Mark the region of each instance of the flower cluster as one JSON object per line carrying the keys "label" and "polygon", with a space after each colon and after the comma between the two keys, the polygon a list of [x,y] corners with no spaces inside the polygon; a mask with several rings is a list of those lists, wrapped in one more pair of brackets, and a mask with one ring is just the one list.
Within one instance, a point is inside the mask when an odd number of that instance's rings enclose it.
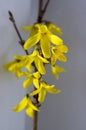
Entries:
{"label": "flower cluster", "polygon": [[46,23],[35,23],[34,25],[28,26],[23,27],[23,30],[30,31],[29,37],[28,38],[25,42],[24,47],[23,45],[24,50],[32,50],[29,52],[31,52],[30,54],[21,56],[19,55],[15,55],[14,57],[14,61],[11,62],[6,64],[5,67],[7,70],[12,72],[17,76],[15,77],[20,78],[21,76],[25,77],[25,79],[23,83],[23,88],[25,89],[32,85],[33,83],[34,88],[35,89],[30,92],[28,92],[28,97],[27,95],[22,99],[18,105],[13,108],[13,109],[15,112],[19,112],[24,109],[26,110],[26,114],[30,116],[30,117],[34,117],[33,116],[34,111],[39,111],[38,106],[35,104],[33,102],[31,97],[33,97],[37,96],[37,100],[40,104],[40,102],[44,102],[46,95],[47,92],[53,94],[57,94],[61,92],[61,90],[57,89],[56,89],[54,85],[50,85],[43,79],[43,75],[47,74],[46,73],[45,63],[46,64],[50,64],[51,68],[51,71],[53,75],[57,80],[59,77],[59,73],[65,72],[65,69],[57,65],[57,61],[64,62],[68,61],[67,60],[66,56],[63,54],[68,52],[68,48],[65,44],[64,46],[63,40],[59,37],[62,33],[60,28],[49,22],[44,22]]}

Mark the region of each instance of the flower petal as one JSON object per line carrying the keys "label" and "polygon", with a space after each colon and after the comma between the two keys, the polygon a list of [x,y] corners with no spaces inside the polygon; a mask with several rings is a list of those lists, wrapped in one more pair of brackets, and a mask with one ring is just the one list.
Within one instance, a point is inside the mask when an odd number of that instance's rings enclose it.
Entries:
{"label": "flower petal", "polygon": [[33,110],[38,111],[40,110],[32,103],[29,104],[29,105]]}
{"label": "flower petal", "polygon": [[32,72],[32,64],[35,58],[36,57],[30,56],[28,56],[28,58],[27,62],[25,66],[28,71],[31,72]]}
{"label": "flower petal", "polygon": [[39,24],[39,26],[41,33],[47,33],[48,31],[47,26],[42,24]]}
{"label": "flower petal", "polygon": [[40,74],[38,71],[36,72],[34,72],[33,75],[35,78],[39,79],[41,75]]}
{"label": "flower petal", "polygon": [[23,60],[27,57],[26,56],[14,55],[13,57],[17,60]]}
{"label": "flower petal", "polygon": [[19,77],[23,76],[23,72],[21,72],[21,71],[16,69],[16,71],[14,71],[15,76],[18,78],[21,78]]}
{"label": "flower petal", "polygon": [[16,112],[20,112],[21,111],[26,107],[27,103],[27,97],[25,96],[20,102],[20,103],[12,109]]}
{"label": "flower petal", "polygon": [[27,115],[31,117],[32,119],[34,115],[34,110],[30,107],[29,106],[25,109],[27,110],[25,111]]}
{"label": "flower petal", "polygon": [[55,66],[51,66],[52,68],[52,73],[55,77],[57,80],[59,77],[59,76],[57,72],[57,70]]}
{"label": "flower petal", "polygon": [[25,42],[24,47],[25,50],[29,49],[39,42],[40,38],[40,33],[38,33],[33,36],[29,37],[27,41]]}
{"label": "flower petal", "polygon": [[50,86],[46,88],[47,92],[51,93],[52,94],[57,94],[61,92],[61,90],[57,89],[56,90],[54,86]]}
{"label": "flower petal", "polygon": [[10,62],[4,65],[4,68],[8,70],[8,71],[12,71],[16,68],[17,64],[17,62],[15,61],[11,61],[13,62]]}
{"label": "flower petal", "polygon": [[34,62],[35,62],[35,65],[38,70],[41,74],[45,74],[46,72],[45,68],[42,61],[37,58],[36,58]]}
{"label": "flower petal", "polygon": [[40,93],[41,89],[40,87],[39,89],[35,90],[30,93],[30,96],[33,96]]}
{"label": "flower petal", "polygon": [[61,73],[62,72],[63,72],[67,71],[63,68],[59,66],[55,65],[54,67],[56,68],[56,71]]}
{"label": "flower petal", "polygon": [[31,85],[33,81],[33,77],[28,77],[28,78],[24,80],[23,84],[23,88],[26,88],[30,86]]}
{"label": "flower petal", "polygon": [[55,35],[51,34],[50,36],[50,40],[53,44],[58,45],[59,45],[63,44],[63,40],[59,37]]}
{"label": "flower petal", "polygon": [[28,71],[31,72],[32,72],[33,68],[31,63],[27,62],[29,63],[25,65],[27,66],[25,66]]}
{"label": "flower petal", "polygon": [[47,28],[48,26],[49,31],[54,32],[60,35],[62,35],[62,33],[61,28],[60,28],[52,23],[50,22],[46,22]]}
{"label": "flower petal", "polygon": [[27,31],[29,30],[32,30],[33,26],[34,25],[29,25],[31,26],[25,26],[21,29]]}
{"label": "flower petal", "polygon": [[51,64],[54,65],[55,64],[57,59],[56,58],[54,54],[52,54],[51,59]]}
{"label": "flower petal", "polygon": [[66,53],[68,52],[68,47],[65,45],[60,45],[58,46],[55,47],[61,52]]}
{"label": "flower petal", "polygon": [[53,24],[51,24],[51,31],[52,31],[60,35],[62,35],[62,33],[61,28],[58,27]]}
{"label": "flower petal", "polygon": [[67,57],[65,55],[58,51],[59,52],[55,54],[56,58],[60,61],[65,62],[67,61]]}
{"label": "flower petal", "polygon": [[38,57],[41,61],[45,63],[49,63],[49,61],[39,55],[38,56]]}
{"label": "flower petal", "polygon": [[41,88],[41,90],[39,94],[38,101],[40,102],[44,102],[46,94],[46,92],[45,88]]}
{"label": "flower petal", "polygon": [[33,82],[34,85],[38,90],[39,86],[39,80],[35,78],[34,77]]}
{"label": "flower petal", "polygon": [[43,34],[41,39],[40,40],[40,44],[43,55],[45,58],[50,58],[50,42],[47,36],[47,34]]}
{"label": "flower petal", "polygon": [[52,73],[56,78],[57,80],[59,78],[58,71],[60,73],[65,72],[65,69],[59,66],[55,65],[50,67],[52,68]]}

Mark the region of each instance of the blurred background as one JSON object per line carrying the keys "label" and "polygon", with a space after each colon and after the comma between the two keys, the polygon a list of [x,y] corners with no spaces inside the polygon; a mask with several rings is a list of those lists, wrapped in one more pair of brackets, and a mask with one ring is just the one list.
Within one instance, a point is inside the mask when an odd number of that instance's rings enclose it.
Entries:
{"label": "blurred background", "polygon": [[[56,95],[47,95],[46,99],[41,108],[41,112],[39,113],[39,117],[38,130],[74,130],[85,130],[86,126],[86,56],[86,4],[86,0],[63,0],[50,0],[50,3],[47,9],[44,20],[45,19],[52,21],[55,24],[62,28],[63,34],[62,38],[63,38],[65,44],[69,46],[69,52],[67,55],[68,59],[68,63],[62,63],[61,66],[67,69],[67,73],[61,74],[59,80],[54,79],[48,72],[46,79],[49,83],[57,85],[55,86],[63,91],[60,94]],[[8,10],[11,10],[13,13],[17,22],[17,24],[23,38],[26,39],[28,34],[28,33],[22,31],[22,27],[26,25],[33,24],[36,20],[38,9],[38,1],[36,0],[27,0],[23,1],[19,0],[0,0],[0,56],[0,130],[31,130],[32,128],[32,120],[26,116],[24,110],[20,113],[14,113],[12,110],[13,106],[15,106],[22,98],[26,92],[27,91],[22,88],[22,79],[18,81],[15,77],[15,76],[3,69],[2,65],[14,58],[11,57],[15,54],[19,54],[23,56],[24,52],[21,47],[18,43],[19,40],[13,27],[11,22],[9,21],[8,16]],[[48,71],[49,73],[49,70],[47,66]]]}

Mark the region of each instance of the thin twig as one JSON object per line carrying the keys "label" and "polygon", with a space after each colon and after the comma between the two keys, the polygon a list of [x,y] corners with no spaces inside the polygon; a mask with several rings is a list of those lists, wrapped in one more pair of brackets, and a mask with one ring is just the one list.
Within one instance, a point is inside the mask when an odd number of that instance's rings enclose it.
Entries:
{"label": "thin twig", "polygon": [[[33,122],[33,130],[38,130],[38,112],[36,111],[34,111]],[[40,107],[39,105],[38,98],[38,97],[37,94],[34,100],[35,105],[39,108]]]}
{"label": "thin twig", "polygon": [[51,0],[47,0],[47,3],[46,1],[45,5],[43,9],[43,0],[39,0],[39,9],[37,22],[40,23],[41,23],[45,13],[47,8],[50,1]]}
{"label": "thin twig", "polygon": [[41,19],[43,19],[45,13],[47,8],[50,1],[51,0],[47,0],[47,1],[42,11],[42,14]]}
{"label": "thin twig", "polygon": [[38,112],[36,111],[34,111],[33,124],[33,130],[37,130],[37,127],[38,123],[37,125],[38,121]]}
{"label": "thin twig", "polygon": [[39,0],[39,5],[38,9],[39,7],[38,11],[38,15],[39,17],[42,9],[43,4],[43,0]]}
{"label": "thin twig", "polygon": [[[17,27],[14,17],[11,11],[8,11],[9,14],[9,19],[10,19],[10,21],[13,23],[13,26],[14,26],[15,30],[19,38],[20,41],[19,42],[20,45],[23,47],[25,42],[26,42],[22,39],[21,35],[18,29],[18,27]],[[29,54],[27,50],[24,50],[26,52],[27,55]],[[24,48],[23,48],[24,49]]]}
{"label": "thin twig", "polygon": [[41,23],[41,16],[43,3],[43,0],[39,0],[38,3],[38,13],[37,22],[40,23]]}
{"label": "thin twig", "polygon": [[51,0],[47,0],[47,1],[44,7],[43,12],[44,13],[45,13],[47,8],[50,1]]}

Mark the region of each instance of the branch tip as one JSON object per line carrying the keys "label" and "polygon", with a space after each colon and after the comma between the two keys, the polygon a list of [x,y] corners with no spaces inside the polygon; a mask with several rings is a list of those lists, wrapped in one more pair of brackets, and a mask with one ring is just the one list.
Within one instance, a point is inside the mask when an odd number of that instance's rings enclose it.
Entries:
{"label": "branch tip", "polygon": [[8,11],[9,16],[12,17],[13,17],[12,12],[10,11]]}
{"label": "branch tip", "polygon": [[8,11],[10,21],[13,22],[15,22],[13,15],[11,11]]}

